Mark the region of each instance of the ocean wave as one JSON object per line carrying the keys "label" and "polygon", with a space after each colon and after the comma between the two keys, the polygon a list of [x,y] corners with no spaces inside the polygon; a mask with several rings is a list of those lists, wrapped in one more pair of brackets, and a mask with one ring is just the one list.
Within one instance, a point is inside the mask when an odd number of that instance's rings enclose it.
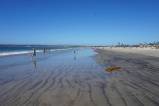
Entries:
{"label": "ocean wave", "polygon": [[[10,52],[12,51],[8,52],[0,52],[0,57],[7,56],[15,55],[28,54],[32,54],[33,52],[33,50],[29,50],[27,51],[14,51]],[[53,52],[54,51],[58,51],[71,49],[73,48],[68,48],[66,49],[50,49],[49,51]],[[39,52],[43,52],[43,50],[37,50],[36,52],[38,53]]]}

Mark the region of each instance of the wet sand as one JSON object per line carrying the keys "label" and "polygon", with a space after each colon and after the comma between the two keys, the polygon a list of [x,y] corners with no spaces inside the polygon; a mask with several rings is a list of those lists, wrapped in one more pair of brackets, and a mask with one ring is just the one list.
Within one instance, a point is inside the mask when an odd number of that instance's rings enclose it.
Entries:
{"label": "wet sand", "polygon": [[[18,56],[4,57],[0,58],[0,69],[1,67],[0,76],[0,106],[144,106],[159,106],[159,80],[158,75],[159,58],[147,57],[142,55],[126,54],[116,52],[99,50],[94,51],[90,49],[78,49],[74,54],[74,50],[59,51],[51,53],[43,54],[38,54],[37,57],[32,58],[30,55],[22,55]],[[115,65],[122,67],[120,71],[111,73],[105,71],[105,68],[110,66]]]}
{"label": "wet sand", "polygon": [[108,78],[107,81],[106,94],[109,99],[111,105],[116,106],[159,106],[159,59],[155,56],[148,56],[137,53],[129,53],[131,52],[126,53],[118,51],[107,50],[97,49],[99,50],[95,50],[101,55],[97,55],[98,64],[99,63],[104,65],[102,66],[116,66],[121,67],[121,70],[113,72],[112,73],[116,74],[115,77]]}
{"label": "wet sand", "polygon": [[0,58],[0,65],[1,69],[0,74],[0,105],[3,106],[95,106],[99,105],[101,106],[110,105],[109,101],[105,92],[106,80],[109,75],[105,73],[103,68],[101,65],[97,64],[94,58],[95,54],[91,49],[80,49],[75,52],[73,50],[69,50],[58,52],[51,53],[47,54],[38,54],[36,58],[33,58],[29,55],[25,55],[6,57]]}

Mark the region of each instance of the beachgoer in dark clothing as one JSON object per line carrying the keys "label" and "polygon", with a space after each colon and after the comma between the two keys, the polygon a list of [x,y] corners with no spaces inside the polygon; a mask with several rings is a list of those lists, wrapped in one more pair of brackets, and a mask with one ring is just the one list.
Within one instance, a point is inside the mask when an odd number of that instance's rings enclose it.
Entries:
{"label": "beachgoer in dark clothing", "polygon": [[34,47],[33,52],[33,56],[36,56],[36,49]]}

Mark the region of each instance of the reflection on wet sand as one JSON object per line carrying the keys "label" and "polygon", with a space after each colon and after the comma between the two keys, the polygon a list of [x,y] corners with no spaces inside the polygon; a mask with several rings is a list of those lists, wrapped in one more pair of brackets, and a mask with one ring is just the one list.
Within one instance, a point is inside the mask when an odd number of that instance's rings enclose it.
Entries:
{"label": "reflection on wet sand", "polygon": [[[72,50],[67,51],[54,55],[50,55],[49,54],[43,55],[36,55],[36,58],[32,58],[32,63],[28,63],[19,66],[19,65],[13,67],[6,70],[1,71],[0,78],[5,75],[4,79],[8,82],[0,86],[0,102],[2,106],[69,106],[73,105],[78,106],[92,106],[96,104],[100,104],[104,106],[109,103],[105,94],[103,90],[106,85],[105,81],[107,76],[104,72],[102,67],[95,62],[91,56],[94,55],[94,52],[88,49],[81,49],[78,53],[78,60],[77,57],[77,52],[74,54]],[[33,63],[36,70],[36,74],[34,71],[30,71],[32,68]],[[6,80],[10,77],[14,77],[14,80]],[[49,55],[49,59],[44,57]],[[38,70],[37,67],[37,60],[38,62]],[[13,62],[17,62],[14,59]],[[46,58],[42,60],[41,58]],[[74,58],[71,57],[74,56]],[[73,61],[76,60],[76,62]],[[19,60],[22,61],[24,60]]]}
{"label": "reflection on wet sand", "polygon": [[73,57],[74,55],[73,60],[76,61],[77,59],[77,50],[74,50],[73,53]]}
{"label": "reflection on wet sand", "polygon": [[36,71],[37,68],[37,63],[36,56],[32,56],[32,60],[33,66]]}
{"label": "reflection on wet sand", "polygon": [[77,56],[75,54],[74,58],[75,62],[77,60]]}

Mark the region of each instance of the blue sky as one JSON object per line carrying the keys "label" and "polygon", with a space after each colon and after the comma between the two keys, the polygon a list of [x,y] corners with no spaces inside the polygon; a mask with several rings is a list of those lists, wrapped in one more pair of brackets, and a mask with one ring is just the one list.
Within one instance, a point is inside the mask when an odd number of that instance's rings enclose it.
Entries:
{"label": "blue sky", "polygon": [[0,0],[0,43],[3,44],[65,44],[95,44],[93,45],[115,44],[118,42],[122,42],[130,44],[144,42],[159,41],[159,0]]}

